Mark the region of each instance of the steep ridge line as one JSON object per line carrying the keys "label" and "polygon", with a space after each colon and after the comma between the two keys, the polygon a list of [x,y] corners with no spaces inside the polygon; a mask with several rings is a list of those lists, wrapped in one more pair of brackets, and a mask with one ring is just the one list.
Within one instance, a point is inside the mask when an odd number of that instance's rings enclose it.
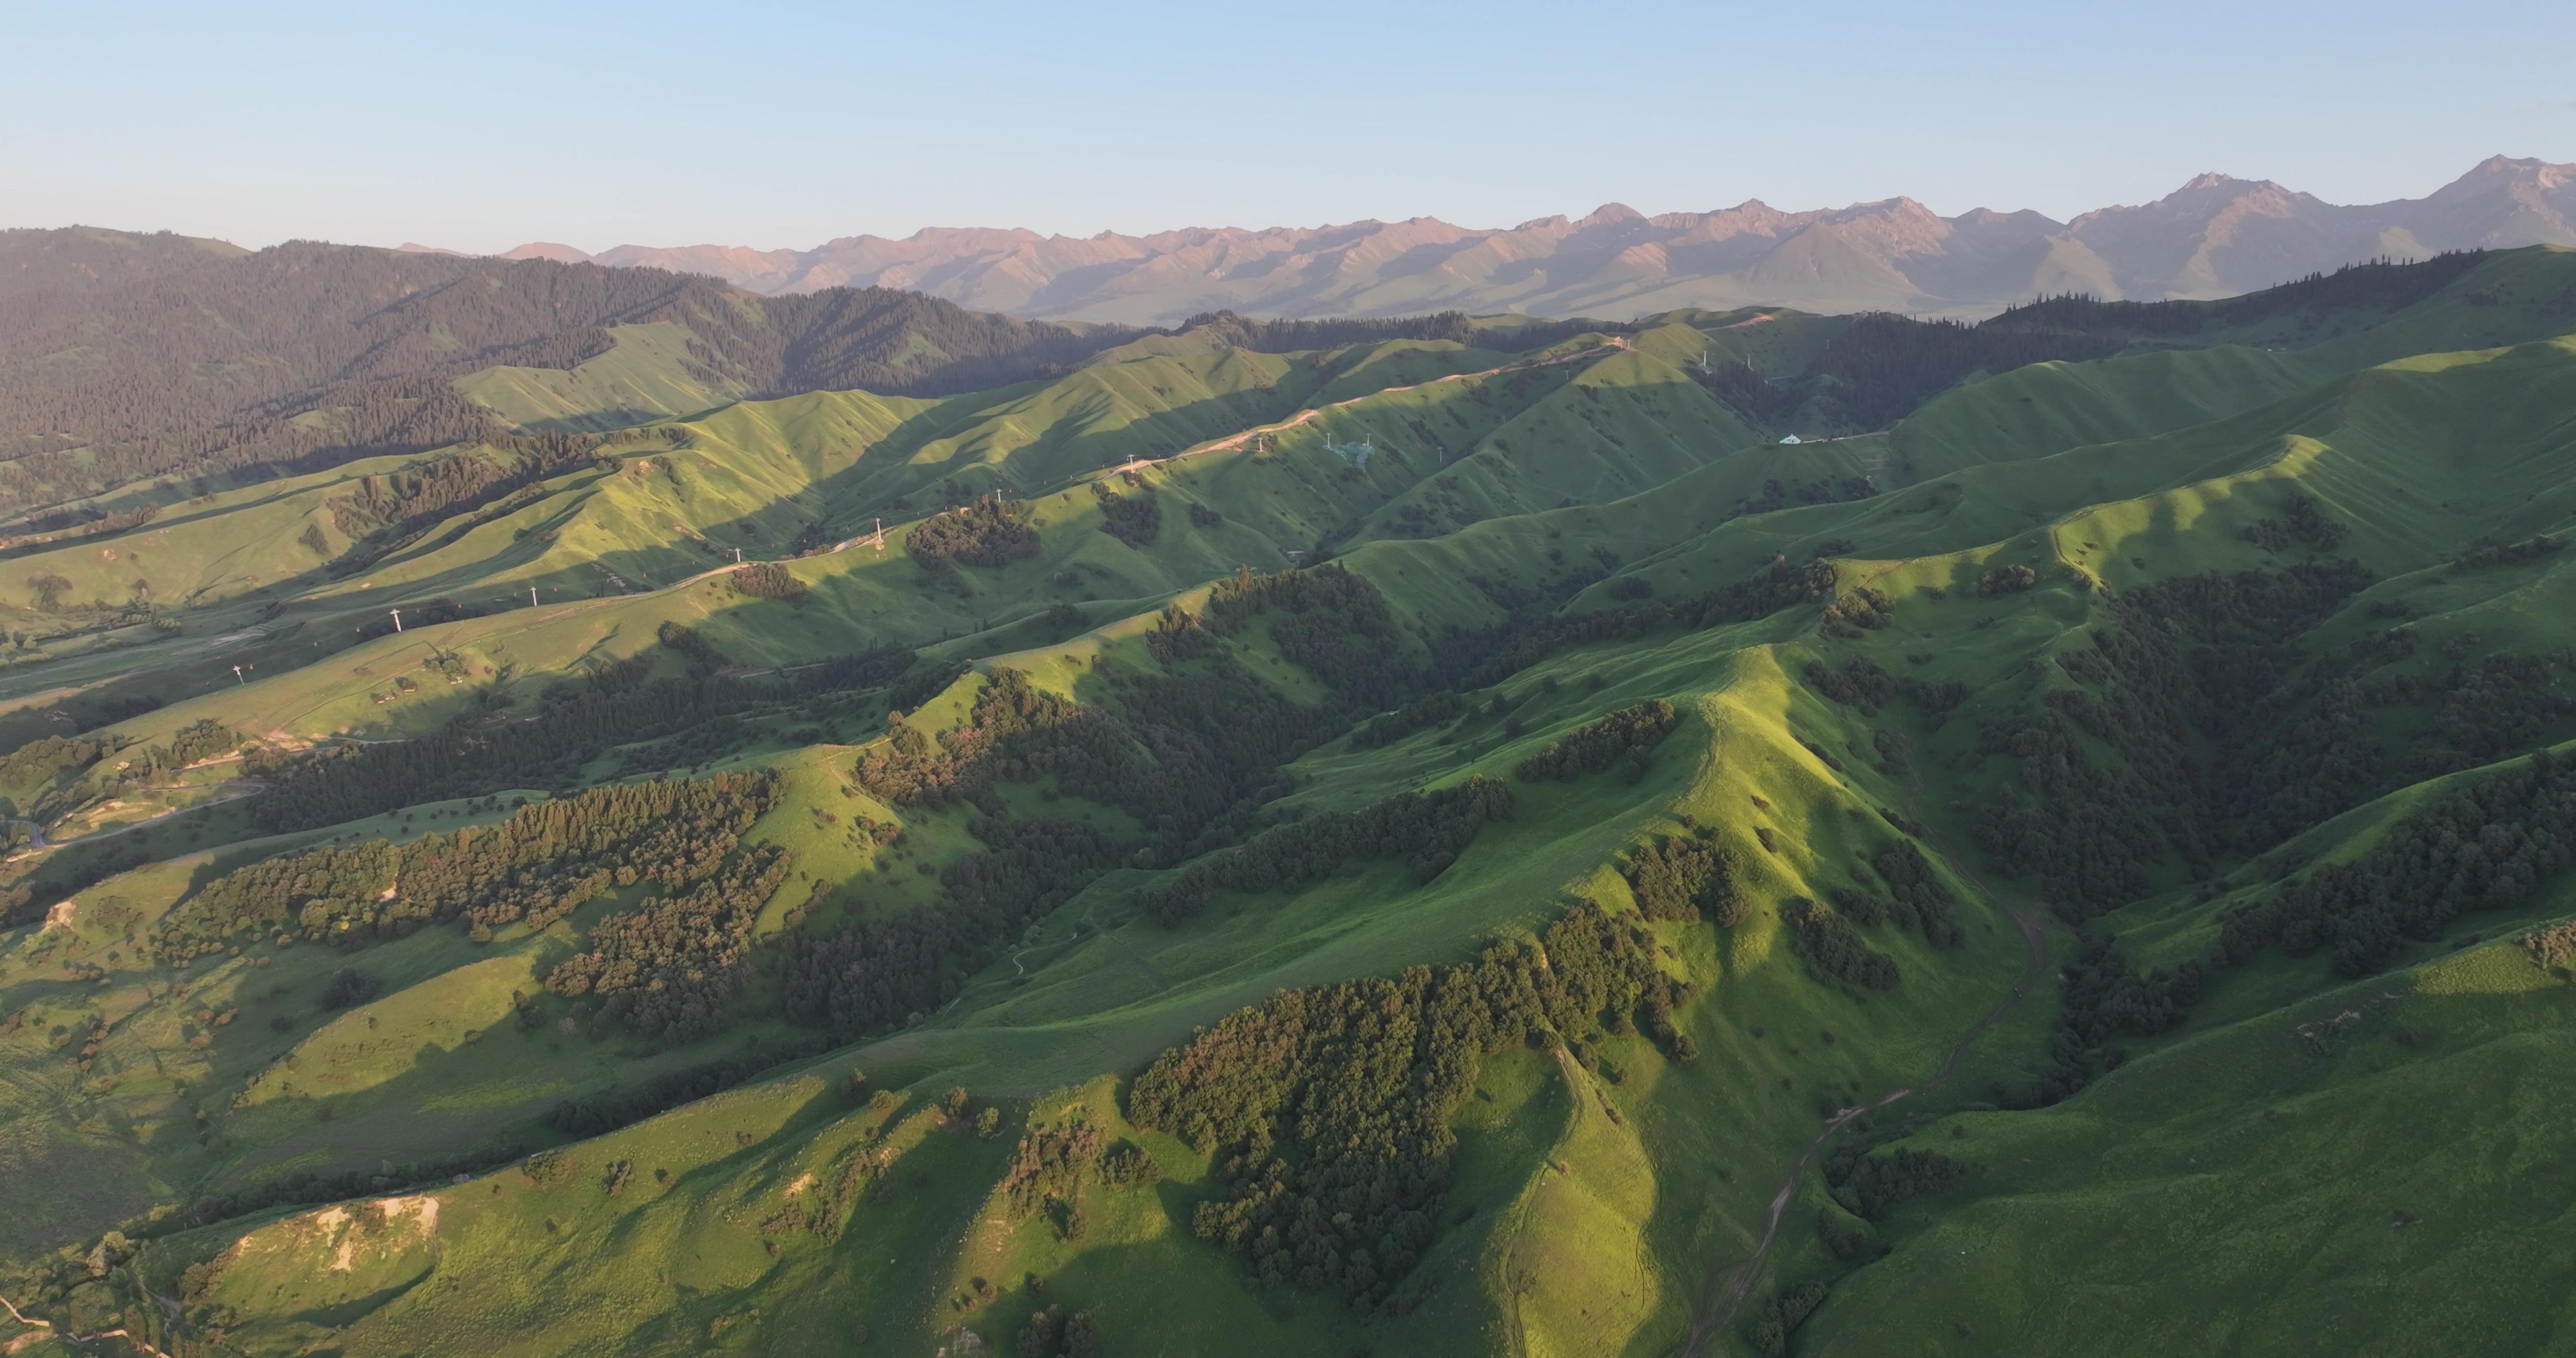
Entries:
{"label": "steep ridge line", "polygon": [[[1938,1090],[1955,1074],[1969,1046],[2034,991],[2047,970],[2047,945],[2043,920],[2035,909],[2004,908],[2018,927],[2029,953],[2024,972],[2011,991],[1950,1046],[1934,1076],[1919,1086],[1900,1087],[1867,1104],[1840,1109],[1798,1155],[1770,1203],[1762,1235],[1751,1255],[1723,1274],[1726,1278],[1692,1327],[1679,1354],[1681,1358],[1703,1358],[1713,1337],[1731,1327],[1743,1302],[1757,1281],[1790,1203],[1802,1185],[1806,1169],[1823,1146],[1853,1120],[1918,1094]],[[1968,869],[1935,837],[1924,837],[1953,872],[1992,902],[2001,896]],[[1909,818],[1918,819],[1919,775],[1909,778],[1907,805]],[[1906,736],[1903,743],[1909,771],[1913,770],[1913,741]]]}
{"label": "steep ridge line", "polygon": [[[1476,372],[1446,375],[1423,382],[1379,389],[1321,407],[1310,407],[1284,421],[1256,427],[1154,459],[1134,459],[1091,473],[1083,473],[1027,494],[1032,500],[1108,476],[1173,462],[1203,453],[1239,447],[1248,439],[1309,424],[1326,412],[1380,396],[1453,381],[1463,381],[1597,358],[1632,347],[1624,337],[1608,336],[1600,345],[1548,358],[1511,363]],[[529,610],[547,622],[617,602],[676,592],[750,565],[767,564],[782,565],[837,555],[859,546],[878,541],[880,534],[873,531],[840,541],[828,548],[799,556],[758,561],[748,560],[711,567],[669,584],[610,594],[549,606],[535,606]],[[454,624],[440,623],[412,629],[417,632]],[[246,638],[253,634],[243,633],[216,641]],[[303,596],[308,601],[322,598],[319,594]]]}
{"label": "steep ridge line", "polygon": [[[1614,350],[1628,350],[1632,347],[1624,336],[1606,336],[1601,344],[1549,358],[1515,362],[1476,372],[1448,374],[1420,382],[1383,388],[1322,406],[1309,407],[1283,421],[1257,426],[1227,437],[1188,448],[1162,458],[1134,459],[1105,469],[1101,475],[1112,475],[1149,466],[1161,465],[1198,454],[1241,447],[1246,440],[1304,426],[1320,418],[1325,411],[1348,407],[1371,399],[1446,383],[1483,379],[1515,371],[1524,371],[1601,357]],[[1069,486],[1091,478],[1078,475],[1064,484]],[[1040,495],[1063,488],[1050,487]]]}

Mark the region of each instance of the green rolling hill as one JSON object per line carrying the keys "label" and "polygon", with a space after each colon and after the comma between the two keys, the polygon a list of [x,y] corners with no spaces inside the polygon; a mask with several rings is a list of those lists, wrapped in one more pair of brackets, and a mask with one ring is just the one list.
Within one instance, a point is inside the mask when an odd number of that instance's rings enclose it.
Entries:
{"label": "green rolling hill", "polygon": [[[491,421],[467,438],[24,505],[0,586],[0,778],[11,839],[0,895],[0,1279],[14,1352],[373,1355],[778,1352],[1743,1354],[2559,1351],[2567,1155],[2555,1106],[2576,963],[2576,557],[2576,252],[2542,248],[2355,269],[2221,303],[2042,302],[1973,327],[1756,309],[1592,323],[1205,324],[1112,337],[957,390],[771,386],[704,362],[689,315],[621,318],[579,356],[376,375],[441,388]],[[891,309],[934,339],[983,324]]]}

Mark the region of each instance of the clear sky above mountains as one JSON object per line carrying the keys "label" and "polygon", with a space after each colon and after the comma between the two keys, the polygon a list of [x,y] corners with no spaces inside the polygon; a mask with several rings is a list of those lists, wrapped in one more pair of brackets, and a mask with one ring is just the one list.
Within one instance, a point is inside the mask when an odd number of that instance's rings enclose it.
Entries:
{"label": "clear sky above mountains", "polygon": [[1079,234],[1203,225],[1265,226],[1428,214],[1483,227],[1622,201],[1649,213],[1765,201],[1809,208],[1904,192],[1942,211],[2031,207],[2056,216],[2157,197],[2203,169],[2282,181],[2336,203],[2417,195],[2489,153],[2576,160],[2576,29],[2557,5],[2468,0],[2432,11],[2383,3],[2090,6],[1753,5],[1345,4],[1288,5],[453,4],[397,10],[331,5],[42,4],[14,8],[12,116],[0,119],[0,225],[163,227],[258,245],[293,236],[496,251],[527,240],[804,246],[849,233],[903,234],[925,225],[1023,226]]}

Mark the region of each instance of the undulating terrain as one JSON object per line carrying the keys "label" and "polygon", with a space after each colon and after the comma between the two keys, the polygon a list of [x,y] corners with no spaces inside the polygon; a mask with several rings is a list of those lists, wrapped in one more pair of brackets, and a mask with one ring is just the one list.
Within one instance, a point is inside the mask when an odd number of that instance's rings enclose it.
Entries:
{"label": "undulating terrain", "polygon": [[0,1202],[0,1347],[18,1355],[1159,1354],[2488,1354],[2563,1351],[2576,1302],[2576,694],[2576,250],[2540,245],[2353,266],[2220,301],[2039,300],[1970,324],[1780,306],[1611,308],[1620,319],[1252,320],[1196,302],[1115,325],[1016,320],[879,287],[764,295],[657,269],[75,231],[0,237]]}

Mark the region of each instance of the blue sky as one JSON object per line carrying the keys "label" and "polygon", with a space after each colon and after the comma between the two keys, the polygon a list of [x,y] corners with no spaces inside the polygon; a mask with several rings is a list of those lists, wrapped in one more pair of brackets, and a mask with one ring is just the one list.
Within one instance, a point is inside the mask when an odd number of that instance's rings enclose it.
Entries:
{"label": "blue sky", "polygon": [[1795,209],[1908,193],[1939,210],[2034,207],[2054,215],[2159,196],[2204,169],[2274,179],[2339,203],[2421,195],[2492,153],[2576,161],[2576,29],[2562,3],[1982,4],[1366,4],[665,4],[167,5],[17,1],[6,6],[11,74],[0,104],[0,225],[94,224],[218,235],[256,246],[289,237],[495,250],[526,240],[809,246],[831,236],[945,225],[1019,225],[1074,234],[1216,224],[1262,226],[1425,214],[1487,226],[1620,201],[1651,213],[1763,200]]}

